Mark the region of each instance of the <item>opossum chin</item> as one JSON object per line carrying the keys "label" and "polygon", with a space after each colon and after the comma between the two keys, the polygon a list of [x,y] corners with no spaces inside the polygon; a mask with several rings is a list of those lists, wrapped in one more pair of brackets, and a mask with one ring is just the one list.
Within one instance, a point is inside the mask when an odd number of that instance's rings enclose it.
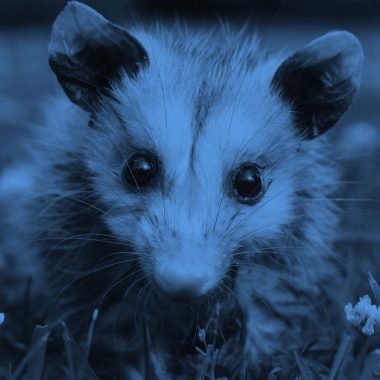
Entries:
{"label": "opossum chin", "polygon": [[165,294],[170,300],[176,303],[190,303],[210,294],[222,282],[228,267],[223,262],[223,258],[220,253],[202,249],[198,247],[182,247],[181,249],[173,251],[157,252],[154,253],[154,263],[152,269],[152,274],[153,280],[160,292]]}

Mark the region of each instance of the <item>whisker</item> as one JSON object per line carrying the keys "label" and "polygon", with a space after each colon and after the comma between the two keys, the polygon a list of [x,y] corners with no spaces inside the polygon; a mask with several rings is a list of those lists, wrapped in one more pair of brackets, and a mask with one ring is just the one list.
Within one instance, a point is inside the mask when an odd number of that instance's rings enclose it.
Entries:
{"label": "whisker", "polygon": [[[98,303],[100,309],[100,306],[104,301],[107,296],[114,288],[127,279],[132,276],[143,271],[143,268],[139,268],[139,269],[133,272],[123,276],[109,287],[106,290],[101,297],[100,301]],[[134,284],[133,282],[132,286]],[[129,286],[128,290],[130,288]]]}

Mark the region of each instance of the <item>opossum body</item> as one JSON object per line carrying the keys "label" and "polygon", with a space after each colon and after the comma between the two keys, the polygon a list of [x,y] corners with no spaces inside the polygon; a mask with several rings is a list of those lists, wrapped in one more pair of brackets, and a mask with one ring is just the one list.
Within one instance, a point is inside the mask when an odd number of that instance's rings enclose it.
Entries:
{"label": "opossum body", "polygon": [[339,232],[338,210],[331,200],[338,174],[322,134],[334,125],[349,106],[359,85],[362,57],[361,45],[353,35],[344,31],[329,32],[289,57],[264,54],[255,37],[223,27],[213,32],[194,32],[160,26],[150,31],[139,29],[129,32],[111,23],[86,5],[73,1],[68,4],[55,21],[49,49],[49,62],[72,105],[63,99],[49,109],[47,122],[28,169],[20,169],[29,186],[11,187],[9,173],[3,177],[2,186],[9,213],[7,223],[13,233],[3,240],[2,267],[12,260],[21,277],[30,274],[37,279],[40,294],[49,300],[49,321],[64,320],[77,339],[84,339],[93,308],[99,307],[99,319],[95,327],[90,363],[102,379],[139,377],[148,361],[155,378],[196,378],[205,360],[195,347],[205,350],[211,344],[216,371],[229,378],[243,378],[247,370],[256,373],[272,363],[277,354],[299,349],[305,344],[303,333],[305,326],[319,316],[315,300],[326,296],[325,291],[335,277],[333,242]]}

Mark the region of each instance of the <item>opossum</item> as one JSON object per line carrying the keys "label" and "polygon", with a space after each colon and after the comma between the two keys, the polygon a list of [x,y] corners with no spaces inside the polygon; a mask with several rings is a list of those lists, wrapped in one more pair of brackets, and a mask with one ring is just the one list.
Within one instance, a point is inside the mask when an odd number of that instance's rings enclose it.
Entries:
{"label": "opossum", "polygon": [[[54,22],[49,49],[49,63],[65,93],[47,106],[46,125],[38,130],[38,141],[31,149],[29,162],[4,174],[1,181],[4,221],[0,270],[11,270],[21,278],[31,276],[48,324],[63,320],[78,341],[86,340],[88,324],[95,309],[98,313],[88,360],[100,379],[139,379],[144,375],[159,379],[193,379],[211,375],[211,370],[230,379],[245,379],[248,373],[259,378],[278,354],[299,350],[306,343],[303,331],[321,316],[319,300],[328,300],[328,287],[339,281],[334,243],[340,231],[339,210],[332,199],[340,172],[334,162],[334,150],[324,135],[348,109],[360,84],[363,51],[357,37],[346,31],[331,31],[292,54],[266,52],[255,34],[223,25],[210,30],[163,25],[127,29],[114,24],[83,3],[69,2]],[[57,364],[45,372],[46,378],[64,378],[60,350],[50,350]],[[11,179],[22,177],[22,184]]]}

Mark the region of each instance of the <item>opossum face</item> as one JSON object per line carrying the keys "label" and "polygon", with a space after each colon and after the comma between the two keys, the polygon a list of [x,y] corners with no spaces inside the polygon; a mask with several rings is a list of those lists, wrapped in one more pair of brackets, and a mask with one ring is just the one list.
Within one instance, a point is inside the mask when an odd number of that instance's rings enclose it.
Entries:
{"label": "opossum face", "polygon": [[[192,298],[206,294],[217,286],[228,274],[235,254],[245,241],[252,240],[256,242],[266,241],[281,233],[281,228],[291,217],[294,179],[288,167],[280,163],[281,158],[294,155],[295,135],[290,128],[291,124],[280,102],[269,95],[269,88],[260,88],[268,93],[261,105],[246,101],[250,86],[240,88],[241,100],[235,103],[235,116],[230,92],[221,94],[201,121],[194,113],[194,102],[199,102],[198,96],[207,96],[190,83],[182,96],[168,87],[164,105],[158,89],[150,85],[155,79],[149,73],[131,88],[132,83],[127,80],[128,96],[123,95],[126,88],[121,88],[117,94],[120,102],[97,116],[92,134],[95,145],[91,145],[88,162],[92,171],[96,173],[95,186],[109,207],[108,225],[120,237],[133,242],[137,252],[141,252],[143,267],[163,291],[175,298]],[[278,116],[253,112],[263,106],[272,108]],[[262,132],[270,122],[274,131],[283,127],[284,133]],[[150,91],[140,91],[144,79]],[[166,84],[174,86],[168,77]]]}
{"label": "opossum face", "polygon": [[[234,261],[249,243],[251,255],[259,245],[283,235],[284,227],[296,220],[296,193],[303,190],[299,178],[311,162],[305,160],[305,144],[312,144],[312,139],[330,128],[347,108],[358,85],[361,57],[360,45],[352,35],[344,32],[331,33],[317,40],[282,63],[279,59],[258,60],[254,66],[237,61],[218,60],[218,49],[214,46],[213,60],[206,56],[193,57],[148,37],[144,47],[121,28],[116,27],[85,6],[72,2],[65,9],[56,22],[51,45],[51,64],[66,92],[72,100],[91,114],[91,124],[85,154],[87,165],[94,176],[93,187],[107,206],[106,221],[112,232],[122,240],[132,242],[145,272],[162,291],[174,299],[192,299],[202,296],[223,285],[223,280],[229,276]],[[79,19],[87,22],[77,35],[74,28]],[[67,33],[62,33],[66,25],[72,26]],[[236,56],[248,58],[252,52]],[[108,66],[103,62],[108,56],[110,61]],[[63,34],[66,43],[59,42]],[[67,42],[73,47],[67,50]]]}

